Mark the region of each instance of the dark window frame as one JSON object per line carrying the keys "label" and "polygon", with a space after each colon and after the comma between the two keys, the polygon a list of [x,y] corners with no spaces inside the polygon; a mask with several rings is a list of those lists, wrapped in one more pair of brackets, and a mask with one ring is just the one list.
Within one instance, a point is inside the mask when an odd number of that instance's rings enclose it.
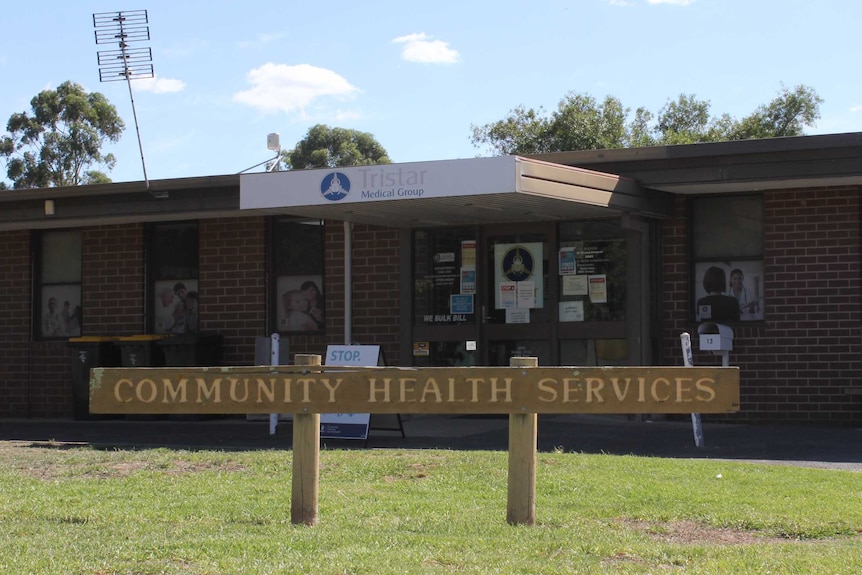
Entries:
{"label": "dark window frame", "polygon": [[267,244],[268,248],[268,320],[271,330],[281,334],[304,335],[322,335],[326,333],[326,279],[325,275],[326,253],[326,233],[324,220],[300,220],[295,218],[275,216],[269,219]]}
{"label": "dark window frame", "polygon": [[[34,340],[41,341],[61,340],[81,335],[83,331],[83,234],[80,230],[68,229],[33,231],[32,240],[34,269],[32,289],[32,331]],[[46,264],[46,238],[50,235],[61,235],[73,234],[77,236],[77,267],[76,280],[65,279],[53,281],[45,278],[44,268]],[[52,298],[57,304],[51,319],[47,319],[48,305]],[[46,330],[54,331],[54,335],[45,335]],[[67,301],[69,305],[67,310],[65,305]],[[63,242],[66,246],[69,242]]]}
{"label": "dark window frame", "polygon": [[[178,334],[197,333],[199,328],[197,315],[189,322],[187,316],[182,322],[176,305],[181,301],[185,302],[190,293],[197,301],[197,310],[200,304],[200,223],[196,219],[172,222],[157,222],[146,225],[146,299],[145,303],[147,332],[158,334]],[[177,237],[171,238],[163,235],[171,232]],[[175,260],[167,263],[162,258]]]}
{"label": "dark window frame", "polygon": [[[698,322],[705,321],[730,324],[760,322],[764,321],[766,303],[764,297],[764,199],[762,194],[756,193],[729,194],[700,196],[691,199],[688,204],[688,224],[690,280],[689,291],[692,303],[689,308],[691,321]],[[717,243],[734,233],[742,238],[739,247],[717,248],[707,245],[712,233]],[[728,224],[698,221],[699,214],[707,214],[713,217],[733,220],[734,215],[746,221]],[[728,297],[737,299],[738,311],[728,304]],[[709,209],[703,208],[710,203]]]}

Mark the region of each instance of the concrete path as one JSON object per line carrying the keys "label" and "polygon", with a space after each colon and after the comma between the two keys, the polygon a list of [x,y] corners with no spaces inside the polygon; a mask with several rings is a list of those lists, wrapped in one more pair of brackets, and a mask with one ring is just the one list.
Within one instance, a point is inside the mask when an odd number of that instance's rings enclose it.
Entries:
{"label": "concrete path", "polygon": [[[729,424],[704,424],[705,446],[695,447],[691,424],[687,421],[643,421],[621,416],[599,416],[581,415],[541,416],[538,425],[538,446],[540,451],[564,450],[572,452],[599,453],[653,457],[742,460],[862,471],[862,429]],[[79,421],[56,419],[0,419],[0,441],[39,443],[50,442],[124,448],[174,447],[180,448],[230,450],[291,448],[291,421],[281,421],[275,435],[270,435],[268,420],[249,421],[244,418],[226,418],[202,420],[153,419],[118,419]],[[368,441],[323,439],[323,443],[332,448],[380,448],[482,450],[508,450],[508,416],[404,415],[402,419],[406,437],[388,429],[398,423],[394,418],[373,417]]]}

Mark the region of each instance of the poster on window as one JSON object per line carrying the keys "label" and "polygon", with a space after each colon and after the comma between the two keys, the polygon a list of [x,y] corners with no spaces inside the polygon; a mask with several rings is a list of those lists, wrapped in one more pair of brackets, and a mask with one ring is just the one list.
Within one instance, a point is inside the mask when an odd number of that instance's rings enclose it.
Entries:
{"label": "poster on window", "polygon": [[714,261],[712,262],[698,262],[695,266],[695,284],[694,288],[695,316],[698,321],[707,321],[720,323],[731,322],[764,320],[763,275],[763,261]]}
{"label": "poster on window", "polygon": [[461,276],[460,294],[476,294],[476,271],[474,266],[466,266],[461,268],[460,278]]}
{"label": "poster on window", "polygon": [[[543,243],[538,242],[512,244],[494,244],[495,291],[496,295],[495,309],[509,309],[513,307],[538,308],[543,308],[543,281],[544,277],[543,262]],[[526,305],[526,298],[521,300],[515,299],[515,305],[511,305],[510,292],[502,287],[515,284],[516,288],[519,282],[530,282],[529,289],[532,296],[532,305]]]}
{"label": "poster on window", "polygon": [[159,281],[155,283],[155,300],[154,304],[155,326],[155,334],[193,334],[198,333],[199,300],[198,291],[198,283],[196,279]]}
{"label": "poster on window", "polygon": [[575,249],[574,247],[564,247],[559,250],[559,273],[564,276],[567,275],[576,274],[577,272]]}
{"label": "poster on window", "polygon": [[80,304],[81,298],[81,290],[80,285],[69,285],[64,286],[56,285],[42,287],[42,306],[43,312],[40,321],[40,335],[44,338],[60,338],[80,336],[81,332],[82,309]]}
{"label": "poster on window", "polygon": [[323,331],[325,323],[325,309],[321,275],[301,275],[297,276],[280,276],[277,280],[278,306],[277,319],[278,331],[286,333],[317,333]]}

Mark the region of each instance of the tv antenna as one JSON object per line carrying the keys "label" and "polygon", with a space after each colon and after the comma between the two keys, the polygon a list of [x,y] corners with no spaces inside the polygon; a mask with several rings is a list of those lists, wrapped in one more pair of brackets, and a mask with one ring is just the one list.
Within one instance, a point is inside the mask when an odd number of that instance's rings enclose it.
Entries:
{"label": "tv antenna", "polygon": [[96,45],[115,44],[119,49],[98,51],[98,58],[100,82],[127,81],[141,158],[146,189],[155,197],[160,198],[167,197],[167,192],[154,193],[150,191],[139,126],[131,83],[131,79],[155,77],[152,61],[152,52],[150,47],[131,47],[130,43],[150,40],[147,10],[127,11],[93,13]]}

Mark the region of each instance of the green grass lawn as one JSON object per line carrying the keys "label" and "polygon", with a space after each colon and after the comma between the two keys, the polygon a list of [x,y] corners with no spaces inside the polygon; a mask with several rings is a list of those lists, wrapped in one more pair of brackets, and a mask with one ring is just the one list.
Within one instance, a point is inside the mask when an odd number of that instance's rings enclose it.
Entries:
{"label": "green grass lawn", "polygon": [[414,450],[322,450],[320,458],[319,525],[310,527],[290,523],[291,451],[197,452],[177,450],[103,451],[82,447],[0,444],[0,574],[260,574],[547,573],[862,574],[862,473],[704,460],[683,460],[569,453],[539,453],[535,526],[512,526],[506,523],[507,452]]}

